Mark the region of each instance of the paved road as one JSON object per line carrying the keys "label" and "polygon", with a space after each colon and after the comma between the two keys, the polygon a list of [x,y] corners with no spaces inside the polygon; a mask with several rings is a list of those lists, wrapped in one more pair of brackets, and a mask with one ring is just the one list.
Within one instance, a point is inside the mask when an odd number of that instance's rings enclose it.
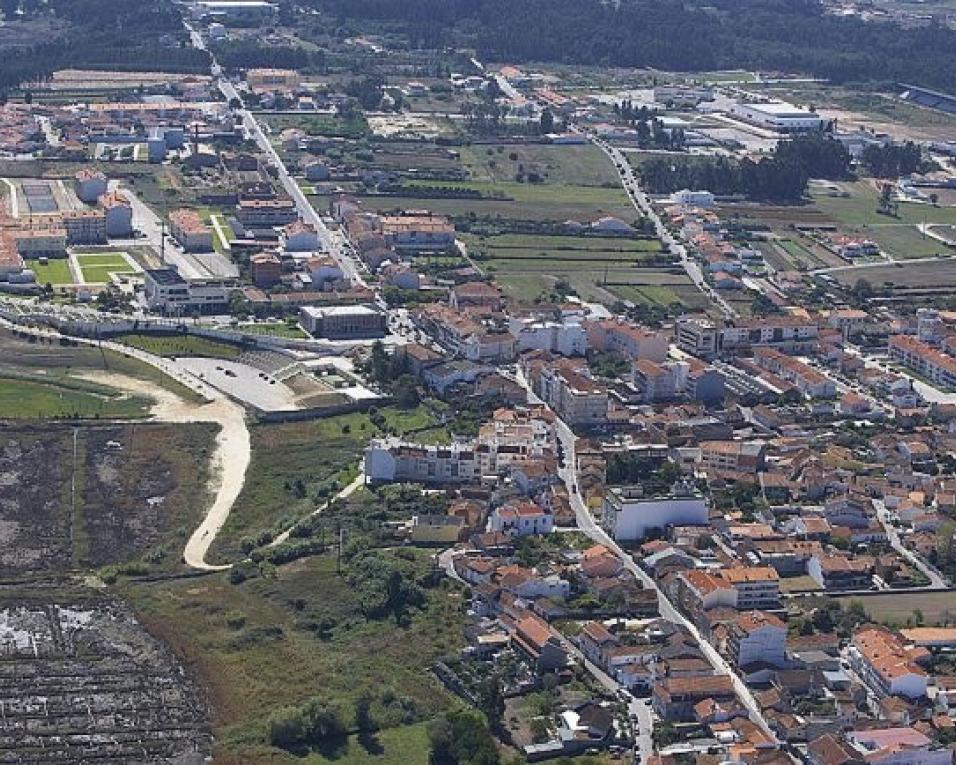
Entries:
{"label": "paved road", "polygon": [[[256,143],[258,147],[276,169],[279,180],[289,197],[293,199],[302,220],[314,226],[325,250],[329,252],[339,265],[344,275],[354,283],[363,286],[367,285],[355,260],[348,256],[343,249],[341,239],[335,237],[290,173],[281,158],[253,115],[244,107],[236,110],[247,133]],[[221,92],[229,103],[236,99],[241,103],[242,99],[235,87],[223,74],[220,66],[213,57],[211,71]],[[196,29],[187,26],[193,46],[209,52],[202,37]]]}
{"label": "paved road", "polygon": [[907,591],[916,591],[939,590],[947,589],[948,584],[938,570],[930,566],[912,551],[903,545],[898,529],[892,523],[889,511],[882,500],[874,500],[873,504],[877,511],[877,516],[885,530],[893,549],[931,581],[927,587],[913,588]]}
{"label": "paved road", "polygon": [[[685,627],[705,656],[718,672],[728,675],[731,679],[738,697],[748,710],[751,718],[775,742],[776,737],[769,727],[760,708],[748,687],[711,643],[703,638],[696,626],[677,609],[660,589],[654,579],[636,564],[631,556],[622,549],[595,520],[581,496],[576,490],[576,482],[574,474],[576,435],[560,418],[556,417],[557,434],[564,451],[564,466],[559,469],[559,475],[565,483],[569,493],[579,529],[594,541],[607,547],[617,555],[627,570],[639,580],[645,588],[656,592],[658,597],[660,617]],[[530,400],[535,403],[544,403],[534,393],[529,383],[519,371],[515,379],[527,390]]]}
{"label": "paved road", "polygon": [[707,283],[698,264],[690,255],[686,247],[671,234],[652,205],[647,195],[639,185],[637,177],[623,152],[589,132],[583,131],[590,141],[605,153],[616,167],[623,187],[634,207],[653,223],[657,235],[671,254],[679,258],[682,267],[695,286],[709,298],[728,319],[738,317],[737,311]]}

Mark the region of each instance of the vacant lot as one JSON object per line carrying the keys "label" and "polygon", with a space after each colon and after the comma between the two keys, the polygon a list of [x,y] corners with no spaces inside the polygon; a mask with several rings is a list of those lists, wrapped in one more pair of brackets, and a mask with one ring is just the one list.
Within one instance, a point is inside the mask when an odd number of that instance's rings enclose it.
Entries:
{"label": "vacant lot", "polygon": [[146,568],[178,566],[184,542],[205,511],[209,460],[215,435],[215,425],[166,425],[146,423],[135,425],[73,427],[49,425],[7,426],[0,433],[0,572],[7,574],[35,571],[49,572],[141,562]]}
{"label": "vacant lot", "polygon": [[844,269],[832,272],[832,276],[847,286],[853,286],[862,278],[877,288],[889,287],[923,289],[944,289],[956,286],[956,259],[943,259],[916,263],[904,263],[877,265],[871,267],[852,269]]}
{"label": "vacant lot", "polygon": [[[395,619],[366,617],[363,595],[349,580],[356,561],[348,558],[337,575],[335,554],[320,555],[276,568],[273,575],[232,585],[223,574],[198,580],[126,585],[124,591],[147,626],[176,650],[201,675],[212,702],[217,753],[220,761],[290,763],[302,761],[268,745],[266,722],[273,710],[317,697],[340,708],[346,720],[352,721],[355,697],[367,690],[373,697],[372,713],[383,729],[370,747],[351,738],[332,755],[337,763],[373,762],[370,751],[383,750],[374,762],[427,763],[422,723],[456,702],[427,671],[436,658],[460,647],[462,620],[462,595],[448,583],[430,579],[431,553],[409,550],[377,550],[373,556],[387,566],[396,566],[425,589],[422,607],[410,609],[399,625]],[[309,762],[325,762],[313,754]]]}

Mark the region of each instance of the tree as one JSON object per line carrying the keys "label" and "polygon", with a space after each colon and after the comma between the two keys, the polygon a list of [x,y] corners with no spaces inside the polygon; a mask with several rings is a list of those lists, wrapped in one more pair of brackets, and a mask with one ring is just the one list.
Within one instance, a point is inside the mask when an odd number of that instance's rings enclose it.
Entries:
{"label": "tree", "polygon": [[499,765],[500,757],[494,739],[480,714],[469,710],[456,710],[447,713],[433,721],[430,725],[428,731],[430,746],[430,765]]}
{"label": "tree", "polygon": [[549,134],[554,132],[554,125],[555,123],[553,114],[549,108],[545,106],[540,116],[540,132],[543,134]]}
{"label": "tree", "polygon": [[478,705],[488,720],[492,731],[501,731],[505,710],[505,701],[499,677],[495,674],[484,679],[478,689]]}
{"label": "tree", "polygon": [[403,409],[412,409],[418,406],[420,402],[417,381],[412,375],[404,374],[395,381],[394,388],[394,395],[396,404]]}
{"label": "tree", "polygon": [[355,717],[355,725],[361,735],[369,736],[378,730],[378,726],[372,715],[371,709],[372,705],[372,696],[368,691],[364,691],[356,698],[354,711]]}

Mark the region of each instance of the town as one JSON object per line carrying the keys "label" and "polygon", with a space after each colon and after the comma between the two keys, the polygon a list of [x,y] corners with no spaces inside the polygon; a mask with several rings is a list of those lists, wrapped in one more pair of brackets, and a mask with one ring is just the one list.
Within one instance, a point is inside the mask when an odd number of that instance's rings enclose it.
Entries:
{"label": "town", "polygon": [[[956,725],[956,94],[899,63],[879,86],[855,87],[822,41],[820,64],[667,67],[506,53],[523,38],[463,43],[487,18],[458,4],[426,30],[404,1],[388,12],[326,0],[161,0],[140,21],[160,42],[130,33],[130,53],[111,59],[81,39],[97,33],[95,0],[85,21],[59,1],[0,3],[0,43],[24,50],[0,98],[0,760],[15,762],[117,762],[563,763],[667,765],[953,765]],[[800,21],[820,30],[954,39],[953,11],[903,2],[823,3]],[[29,69],[45,33],[62,35],[78,52]],[[685,9],[687,29],[727,20]]]}

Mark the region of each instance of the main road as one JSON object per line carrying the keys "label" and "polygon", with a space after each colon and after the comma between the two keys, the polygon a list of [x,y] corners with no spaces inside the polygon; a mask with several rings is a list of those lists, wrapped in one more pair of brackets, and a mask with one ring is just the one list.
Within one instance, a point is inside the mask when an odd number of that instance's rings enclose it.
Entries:
{"label": "main road", "polygon": [[[241,105],[235,112],[240,118],[247,133],[256,143],[259,149],[276,169],[278,179],[289,196],[295,202],[300,218],[315,228],[325,250],[334,258],[345,276],[354,284],[368,286],[356,261],[347,254],[342,239],[336,237],[313,206],[294,178],[289,172],[284,162],[252,113]],[[243,104],[243,100],[233,84],[226,76],[199,32],[186,23],[193,46],[210,54],[211,60],[211,72],[220,91],[230,104]]]}

